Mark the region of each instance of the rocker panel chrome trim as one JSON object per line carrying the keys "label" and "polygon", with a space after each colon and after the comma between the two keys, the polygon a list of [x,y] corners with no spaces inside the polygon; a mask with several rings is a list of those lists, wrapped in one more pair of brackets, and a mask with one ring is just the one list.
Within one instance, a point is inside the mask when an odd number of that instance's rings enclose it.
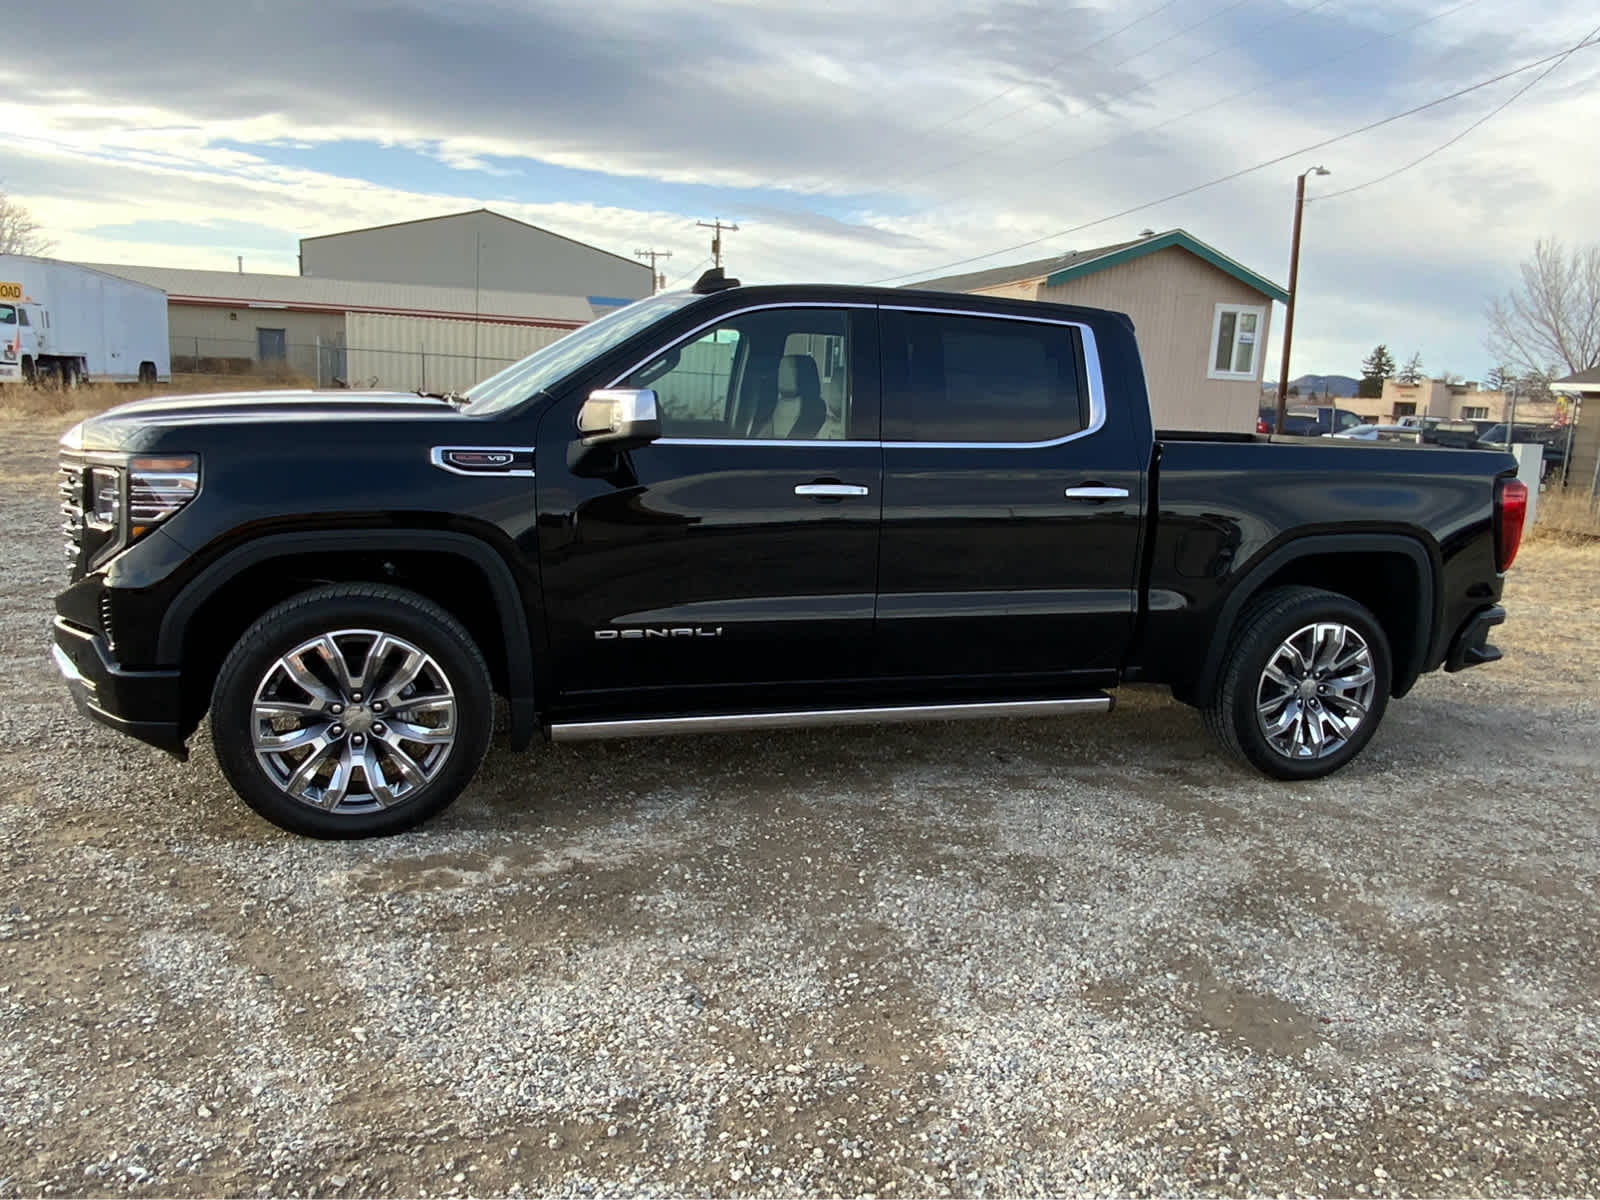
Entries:
{"label": "rocker panel chrome trim", "polygon": [[1040,700],[808,710],[788,710],[695,716],[556,723],[550,727],[551,741],[576,741],[662,735],[904,722],[1052,716],[1111,711],[1114,697],[1102,693],[1075,697]]}

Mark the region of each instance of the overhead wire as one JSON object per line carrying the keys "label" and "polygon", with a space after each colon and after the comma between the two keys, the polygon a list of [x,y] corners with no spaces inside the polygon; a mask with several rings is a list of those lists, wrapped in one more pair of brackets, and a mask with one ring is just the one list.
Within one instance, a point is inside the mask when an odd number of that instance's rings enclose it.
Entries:
{"label": "overhead wire", "polygon": [[708,255],[682,275],[673,280],[673,282],[659,289],[663,292],[670,291],[699,272],[708,264],[713,261],[713,257]]}
{"label": "overhead wire", "polygon": [[1354,193],[1388,180],[1419,165],[1459,142],[1471,133],[1498,115],[1560,67],[1579,49],[1592,42],[1600,33],[1600,25],[1561,55],[1542,72],[1490,111],[1447,140],[1415,159],[1368,181],[1335,191],[1307,198],[1307,203],[1319,203]]}
{"label": "overhead wire", "polygon": [[1025,249],[1063,237],[1215,187],[1293,158],[1316,151],[1436,107],[1559,59],[1563,61],[1578,50],[1600,45],[1600,37],[1591,34],[1569,48],[1522,65],[1399,112],[1212,179],[1090,221],[1022,242],[935,266],[922,268],[868,281],[872,284],[883,284],[920,275],[928,275]]}

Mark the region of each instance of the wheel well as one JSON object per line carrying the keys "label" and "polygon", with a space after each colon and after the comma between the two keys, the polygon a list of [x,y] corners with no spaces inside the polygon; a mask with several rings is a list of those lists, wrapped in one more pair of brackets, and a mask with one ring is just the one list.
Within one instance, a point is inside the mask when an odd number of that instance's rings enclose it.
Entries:
{"label": "wheel well", "polygon": [[1425,653],[1430,621],[1422,611],[1423,585],[1415,560],[1401,552],[1361,551],[1344,553],[1322,553],[1291,561],[1264,580],[1254,592],[1256,596],[1271,588],[1299,585],[1340,593],[1360,603],[1374,614],[1390,643],[1394,695],[1403,695],[1414,681],[1421,657]]}
{"label": "wheel well", "polygon": [[195,727],[209,706],[211,690],[224,657],[252,623],[274,605],[313,587],[328,583],[379,582],[407,588],[439,604],[464,624],[485,657],[497,692],[507,690],[507,650],[493,591],[481,569],[468,558],[444,551],[337,551],[294,553],[261,561],[240,571],[209,596],[188,621],[183,640],[183,720],[185,735]]}

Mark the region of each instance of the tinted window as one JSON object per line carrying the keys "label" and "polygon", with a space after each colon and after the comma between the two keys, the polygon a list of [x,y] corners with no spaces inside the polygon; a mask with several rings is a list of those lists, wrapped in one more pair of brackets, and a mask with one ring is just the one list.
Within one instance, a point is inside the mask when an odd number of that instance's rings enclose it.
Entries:
{"label": "tinted window", "polygon": [[884,310],[882,314],[885,441],[1026,443],[1054,440],[1084,429],[1089,422],[1080,333],[1075,327],[1013,320]]}
{"label": "tinted window", "polygon": [[[870,413],[858,412],[852,388],[852,343],[850,314],[845,310],[801,308],[763,311],[736,316],[672,348],[631,375],[621,386],[654,389],[664,437],[775,440],[839,440],[851,436],[851,429],[870,421]],[[854,437],[876,438],[876,429],[856,429]]]}

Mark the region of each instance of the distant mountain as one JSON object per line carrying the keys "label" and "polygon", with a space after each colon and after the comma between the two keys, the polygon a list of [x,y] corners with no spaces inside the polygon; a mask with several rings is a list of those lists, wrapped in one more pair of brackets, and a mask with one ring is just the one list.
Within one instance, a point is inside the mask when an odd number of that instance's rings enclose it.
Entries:
{"label": "distant mountain", "polygon": [[[1298,390],[1298,395],[1305,398],[1327,395],[1339,398],[1349,398],[1357,395],[1358,379],[1341,375],[1311,375],[1307,374],[1291,380],[1290,387]],[[1276,382],[1268,383],[1264,382],[1262,390],[1276,392]]]}

